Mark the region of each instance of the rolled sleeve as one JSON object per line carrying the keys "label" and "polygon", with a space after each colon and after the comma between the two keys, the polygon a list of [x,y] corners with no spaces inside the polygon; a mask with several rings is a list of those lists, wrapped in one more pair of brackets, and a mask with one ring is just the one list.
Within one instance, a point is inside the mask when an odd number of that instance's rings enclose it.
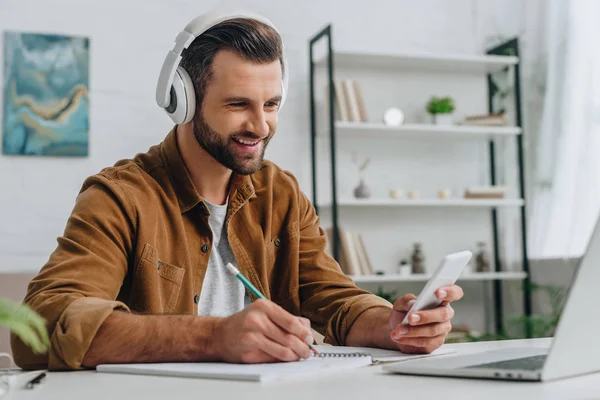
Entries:
{"label": "rolled sleeve", "polygon": [[89,348],[94,337],[106,318],[115,310],[131,312],[123,302],[94,298],[84,297],[74,301],[65,309],[56,325],[54,332],[51,338],[51,346],[48,359],[48,369],[53,370],[71,370],[82,369],[83,359]]}
{"label": "rolled sleeve", "polygon": [[346,338],[351,328],[361,314],[370,309],[379,307],[383,307],[388,309],[392,307],[391,303],[380,297],[369,293],[354,296],[345,300],[344,304],[338,310],[331,318],[328,325],[327,334],[324,338],[324,342],[334,345],[344,345],[346,342]]}
{"label": "rolled sleeve", "polygon": [[299,289],[301,313],[310,319],[315,329],[324,336],[324,342],[335,345],[345,345],[347,336],[352,326],[362,313],[372,308],[381,307],[392,308],[392,304],[386,300],[370,292],[358,287],[352,279],[344,274],[335,259],[329,255],[326,249],[327,240],[326,235],[320,224],[314,208],[305,195],[300,193],[301,214],[300,219],[299,272]]}
{"label": "rolled sleeve", "polygon": [[50,341],[50,348],[46,354],[35,354],[13,334],[10,339],[15,361],[22,369],[79,369],[83,359],[98,329],[114,309],[129,310],[124,303],[116,301],[128,270],[128,258],[133,246],[133,217],[127,206],[127,195],[107,178],[99,176],[86,181],[67,223],[64,234],[58,238],[58,246],[36,277],[29,283],[24,302],[45,319]]}

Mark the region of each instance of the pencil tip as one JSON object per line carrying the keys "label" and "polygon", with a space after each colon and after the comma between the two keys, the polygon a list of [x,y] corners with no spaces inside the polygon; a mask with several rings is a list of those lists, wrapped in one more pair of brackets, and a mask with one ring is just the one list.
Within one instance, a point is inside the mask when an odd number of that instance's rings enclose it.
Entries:
{"label": "pencil tip", "polygon": [[311,345],[309,345],[309,347],[312,351],[318,355],[320,355],[320,352],[315,348]]}

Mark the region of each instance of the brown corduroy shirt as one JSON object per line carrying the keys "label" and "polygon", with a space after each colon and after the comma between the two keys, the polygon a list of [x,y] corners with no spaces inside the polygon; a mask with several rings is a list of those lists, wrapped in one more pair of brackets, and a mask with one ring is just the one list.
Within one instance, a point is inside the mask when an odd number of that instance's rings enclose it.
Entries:
{"label": "brown corduroy shirt", "polygon": [[[174,128],[162,142],[130,160],[122,160],[85,180],[56,249],[38,274],[29,284],[25,302],[46,319],[52,343],[48,354],[36,355],[13,335],[11,341],[15,360],[22,368],[81,369],[82,360],[102,322],[116,309],[149,314],[197,314],[197,304],[212,247],[212,236],[208,221],[208,209],[194,187],[180,154]],[[357,287],[340,269],[336,262],[326,251],[326,236],[312,205],[302,192],[293,175],[266,161],[258,172],[249,176],[233,175],[226,220],[229,243],[241,272],[267,297],[291,313],[309,318],[314,329],[324,335],[327,343],[342,345],[354,321],[366,310],[375,307],[392,307],[389,302]]]}

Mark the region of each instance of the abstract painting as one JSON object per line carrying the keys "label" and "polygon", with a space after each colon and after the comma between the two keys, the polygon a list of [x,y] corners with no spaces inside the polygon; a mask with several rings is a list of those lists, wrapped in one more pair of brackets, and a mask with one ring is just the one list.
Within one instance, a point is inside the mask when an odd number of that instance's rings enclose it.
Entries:
{"label": "abstract painting", "polygon": [[15,32],[4,32],[3,143],[3,153],[9,155],[68,156],[88,156],[89,108],[89,38],[83,37]]}

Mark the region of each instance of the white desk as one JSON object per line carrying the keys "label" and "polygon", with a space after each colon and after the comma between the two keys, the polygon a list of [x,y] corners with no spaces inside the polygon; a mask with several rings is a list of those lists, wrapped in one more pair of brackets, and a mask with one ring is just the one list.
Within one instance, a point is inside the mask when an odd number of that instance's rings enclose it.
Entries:
{"label": "white desk", "polygon": [[[334,400],[362,399],[367,400],[390,399],[483,399],[487,400],[500,399],[579,399],[600,398],[600,374],[591,375],[545,383],[538,383],[394,375],[383,372],[379,365],[348,371],[328,374],[314,378],[263,384],[254,382],[245,382],[182,378],[167,378],[132,375],[119,375],[90,371],[49,373],[44,382],[33,390],[13,388],[7,400],[39,399],[50,400],[86,399],[91,400],[142,399],[146,400],[211,399],[264,400],[268,399],[301,400],[323,399]],[[544,347],[549,343],[549,339],[524,340],[444,345],[457,350],[459,355],[488,349],[529,346]],[[454,355],[444,355],[438,357],[449,357]]]}

